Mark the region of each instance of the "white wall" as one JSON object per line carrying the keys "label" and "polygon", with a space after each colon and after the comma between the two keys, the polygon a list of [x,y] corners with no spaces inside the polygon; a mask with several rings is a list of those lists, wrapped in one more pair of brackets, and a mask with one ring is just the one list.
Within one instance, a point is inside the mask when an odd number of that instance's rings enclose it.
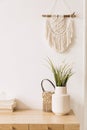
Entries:
{"label": "white wall", "polygon": [[84,94],[84,130],[87,130],[87,1],[85,0],[84,3],[85,7],[84,5],[85,9],[84,11],[85,21],[84,23],[85,27],[85,80],[84,87],[85,85]]}
{"label": "white wall", "polygon": [[83,80],[84,76],[84,49],[83,34],[84,30],[83,21],[84,17],[83,16],[83,0],[72,0],[70,1],[66,0],[65,4],[59,0],[58,1],[56,5],[56,10],[53,12],[64,13],[77,12],[75,13],[79,16],[78,17],[74,19],[75,25],[75,34],[74,43],[70,49],[69,50],[69,51],[63,54],[59,54],[49,47],[48,43],[45,38],[45,18],[40,17],[43,13],[50,12],[52,6],[55,1],[48,0],[1,0],[0,3],[0,93],[0,97],[9,98],[14,97],[18,99],[18,108],[42,108],[42,93],[40,83],[43,78],[49,78],[53,80],[50,70],[46,67],[47,63],[45,59],[49,57],[55,62],[60,63],[64,60],[69,63],[74,63],[73,68],[75,72],[75,73],[71,79],[68,83],[67,88],[68,86],[68,91],[71,96],[71,105],[81,122],[82,122],[83,118],[83,113],[84,91],[84,84]]}

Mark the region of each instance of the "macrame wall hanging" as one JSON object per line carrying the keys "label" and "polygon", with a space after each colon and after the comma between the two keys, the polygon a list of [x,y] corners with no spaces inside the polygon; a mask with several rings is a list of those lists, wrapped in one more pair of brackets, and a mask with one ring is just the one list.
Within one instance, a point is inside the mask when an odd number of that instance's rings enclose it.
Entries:
{"label": "macrame wall hanging", "polygon": [[54,47],[55,48],[57,52],[62,53],[67,50],[70,45],[71,43],[72,45],[73,31],[74,31],[73,28],[73,18],[76,17],[75,13],[71,13],[73,14],[62,15],[58,15],[50,14],[47,15],[45,14],[41,16],[48,18],[46,20],[46,38],[48,39],[50,47]]}

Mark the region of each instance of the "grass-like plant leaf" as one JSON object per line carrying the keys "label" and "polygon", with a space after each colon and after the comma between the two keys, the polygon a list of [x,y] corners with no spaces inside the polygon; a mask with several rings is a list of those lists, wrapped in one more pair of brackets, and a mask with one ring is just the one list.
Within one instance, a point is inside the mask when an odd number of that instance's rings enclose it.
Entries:
{"label": "grass-like plant leaf", "polygon": [[72,67],[71,69],[70,65],[67,64],[63,65],[59,66],[61,67],[55,67],[52,61],[48,58],[48,62],[51,68],[52,73],[53,73],[56,86],[62,86],[60,87],[65,86],[66,86],[67,82],[72,75],[73,75],[72,71]]}

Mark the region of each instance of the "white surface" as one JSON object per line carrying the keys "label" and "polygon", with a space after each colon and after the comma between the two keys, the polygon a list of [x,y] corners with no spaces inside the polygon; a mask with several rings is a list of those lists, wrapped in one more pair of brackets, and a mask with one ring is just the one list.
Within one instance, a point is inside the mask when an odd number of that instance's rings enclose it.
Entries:
{"label": "white surface", "polygon": [[[45,38],[45,18],[40,17],[42,14],[48,12],[52,6],[54,1],[48,0],[1,0],[0,3],[0,90],[1,94],[2,92],[6,93],[5,98],[17,98],[18,100],[18,108],[42,108],[42,93],[40,83],[43,78],[48,78],[52,80],[53,80],[53,77],[50,71],[47,66],[48,64],[45,59],[49,57],[55,62],[58,64],[62,62],[64,60],[69,63],[73,63],[73,68],[75,73],[70,79],[67,85],[68,89],[68,92],[71,96],[71,103],[72,107],[82,123],[83,117],[83,108],[84,88],[83,84],[84,66],[84,44],[83,37],[84,33],[83,18],[84,20],[83,13],[83,0],[66,0],[72,11],[77,12],[75,13],[79,16],[75,19],[75,32],[74,37],[75,37],[73,46],[65,53],[63,54],[59,54],[49,47],[49,45]],[[70,9],[65,8],[62,1],[61,5],[59,1],[56,5],[58,10],[58,13],[68,13]]]}
{"label": "white surface", "polygon": [[55,90],[55,94],[58,96],[62,94],[67,94],[67,87],[62,87],[64,86],[60,87],[62,86],[56,86]]}
{"label": "white surface", "polygon": [[85,36],[85,42],[84,40],[85,44],[85,66],[84,70],[85,74],[85,80],[84,87],[85,85],[84,94],[84,130],[87,130],[87,0],[85,0],[84,3],[84,9],[85,7],[84,14],[85,19],[84,22],[85,30],[85,34],[84,38]]}
{"label": "white surface", "polygon": [[67,94],[67,88],[65,87],[56,87],[55,92],[56,93],[52,95],[52,111],[56,114],[61,115],[68,114],[70,111],[70,95]]}

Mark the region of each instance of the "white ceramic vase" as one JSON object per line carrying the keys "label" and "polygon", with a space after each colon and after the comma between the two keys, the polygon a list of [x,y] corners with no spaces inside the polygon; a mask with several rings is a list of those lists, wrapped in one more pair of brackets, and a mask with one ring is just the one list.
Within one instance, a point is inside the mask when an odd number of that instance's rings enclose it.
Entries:
{"label": "white ceramic vase", "polygon": [[60,115],[64,115],[69,113],[70,111],[70,95],[67,94],[67,87],[65,87],[57,86],[55,90],[55,94],[52,95],[52,110],[55,114]]}

